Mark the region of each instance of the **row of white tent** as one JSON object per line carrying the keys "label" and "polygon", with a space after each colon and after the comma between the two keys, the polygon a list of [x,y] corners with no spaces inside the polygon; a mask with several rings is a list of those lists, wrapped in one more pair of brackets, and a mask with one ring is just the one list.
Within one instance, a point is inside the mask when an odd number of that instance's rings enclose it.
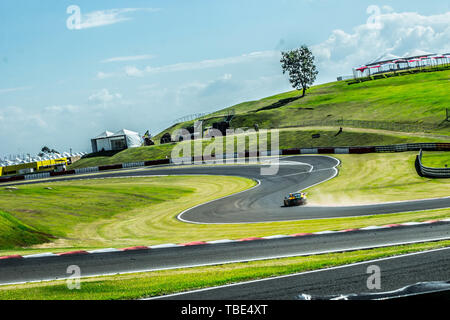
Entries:
{"label": "row of white tent", "polygon": [[82,152],[74,153],[65,152],[61,154],[57,153],[49,154],[47,154],[41,157],[37,155],[33,157],[29,156],[22,158],[17,157],[13,160],[5,158],[4,159],[0,159],[0,166],[19,165],[17,164],[31,163],[39,161],[42,161],[56,159],[67,157],[67,158],[72,157],[80,157],[87,154],[86,152]]}
{"label": "row of white tent", "polygon": [[403,57],[394,55],[390,53],[384,55],[371,62],[353,69],[354,78],[362,77],[376,73],[381,72],[393,71],[398,70],[418,67],[435,66],[449,63],[450,59],[450,53],[438,54],[431,53],[419,50],[414,51],[406,54]]}

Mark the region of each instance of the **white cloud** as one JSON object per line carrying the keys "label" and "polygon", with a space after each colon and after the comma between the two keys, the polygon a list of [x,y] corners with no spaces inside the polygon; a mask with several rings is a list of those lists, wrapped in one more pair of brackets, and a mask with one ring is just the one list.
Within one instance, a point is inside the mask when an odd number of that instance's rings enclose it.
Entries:
{"label": "white cloud", "polygon": [[0,94],[2,94],[12,92],[26,90],[31,89],[31,87],[17,87],[15,88],[8,88],[0,89]]}
{"label": "white cloud", "polygon": [[44,119],[42,114],[38,113],[29,112],[20,107],[16,106],[7,106],[4,110],[3,118],[7,124],[14,126],[13,124],[20,123],[22,126],[31,128],[33,127],[44,128],[48,127],[48,123]]}
{"label": "white cloud", "polygon": [[68,113],[74,113],[79,111],[80,109],[80,107],[74,105],[70,105],[60,105],[48,106],[43,109],[47,112],[58,113],[63,113],[61,112]]}
{"label": "white cloud", "polygon": [[145,11],[152,12],[159,11],[159,9],[151,8],[123,8],[119,9],[114,9],[102,10],[94,11],[89,13],[83,14],[81,18],[81,22],[77,29],[84,29],[114,24],[125,21],[131,20],[133,19],[126,15],[133,12],[141,11]]}
{"label": "white cloud", "polygon": [[152,59],[156,56],[148,54],[146,55],[129,56],[119,57],[115,57],[107,59],[101,61],[102,63],[121,62],[133,61],[144,60]]}
{"label": "white cloud", "polygon": [[105,105],[114,101],[122,98],[122,95],[118,93],[111,93],[106,89],[102,89],[98,91],[89,96],[88,101],[95,104],[101,104]]}
{"label": "white cloud", "polygon": [[395,13],[392,8],[385,6],[380,9],[380,13],[376,19],[378,27],[374,28],[370,23],[357,26],[349,33],[339,29],[332,32],[328,39],[321,43],[310,47],[316,57],[320,73],[319,77],[327,81],[340,75],[351,74],[353,67],[370,62],[383,55],[389,53],[399,56],[403,56],[410,52],[421,50],[434,53],[442,53],[450,51],[450,12],[436,15],[425,16],[414,12]]}
{"label": "white cloud", "polygon": [[134,77],[140,77],[144,75],[144,72],[141,70],[134,66],[129,66],[125,67],[125,73],[127,76]]}
{"label": "white cloud", "polygon": [[224,74],[222,78],[224,80],[230,80],[232,78],[232,74]]}
{"label": "white cloud", "polygon": [[101,80],[104,79],[110,78],[114,76],[114,73],[108,73],[102,72],[98,72],[96,76],[96,78]]}
{"label": "white cloud", "polygon": [[168,65],[157,67],[153,67],[149,66],[144,70],[149,73],[175,72],[186,71],[190,71],[210,68],[221,67],[228,65],[235,64],[250,62],[255,60],[262,59],[268,59],[277,57],[281,54],[277,51],[262,51],[258,52],[254,52],[237,56],[224,58],[204,60],[195,62],[187,62]]}
{"label": "white cloud", "polygon": [[[179,110],[188,105],[190,109],[199,112],[211,112],[245,101],[257,99],[273,94],[289,90],[289,83],[281,73],[279,74],[248,79],[236,79],[230,74],[225,74],[215,79],[203,82],[194,81],[180,86],[165,99],[174,99],[174,103],[167,103],[167,105]],[[178,114],[182,113],[178,110]]]}
{"label": "white cloud", "polygon": [[[139,77],[148,74],[152,74],[176,72],[190,71],[222,67],[230,65],[255,62],[259,60],[269,60],[278,59],[280,55],[279,51],[260,51],[231,57],[215,59],[211,59],[193,62],[187,62],[172,64],[156,67],[148,66],[142,69],[140,69],[134,66],[126,66],[122,74],[133,77]],[[98,72],[96,77],[99,79],[103,79],[119,75],[119,73],[110,73]]]}

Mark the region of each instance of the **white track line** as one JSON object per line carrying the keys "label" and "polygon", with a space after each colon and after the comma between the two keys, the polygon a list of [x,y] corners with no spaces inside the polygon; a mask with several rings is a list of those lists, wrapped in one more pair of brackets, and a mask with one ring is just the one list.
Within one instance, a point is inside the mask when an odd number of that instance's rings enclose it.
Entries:
{"label": "white track line", "polygon": [[[226,223],[215,223],[197,222],[184,219],[180,216],[193,209],[206,204],[226,198],[251,190],[261,185],[261,180],[255,179],[259,184],[249,189],[220,198],[209,201],[205,203],[200,204],[185,210],[177,215],[177,219],[183,222],[194,224],[204,224],[202,225],[211,224],[239,224],[258,223],[262,223],[279,222],[279,220],[273,221],[246,222]],[[340,164],[340,160],[330,156],[321,155],[318,157],[327,157],[335,160],[338,163],[334,167],[325,169],[324,170],[334,169],[335,171],[333,176],[325,180],[308,187],[306,189],[316,185],[327,181],[333,178],[338,174],[338,170],[335,168]],[[294,175],[308,173],[313,171],[314,166],[310,164],[301,162],[295,162],[299,165],[306,165],[310,166],[309,172],[305,172],[297,173]],[[284,221],[299,221],[297,220],[281,220]],[[284,159],[291,157],[297,157],[295,156],[289,156]]]}
{"label": "white track line", "polygon": [[[172,267],[150,269],[146,269],[131,271],[118,272],[98,274],[98,275],[81,276],[81,278],[89,278],[107,276],[127,274],[141,273],[175,269],[190,268],[220,265],[238,263],[276,259],[296,257],[317,255],[335,253],[340,253],[352,251],[373,249],[387,247],[402,245],[421,243],[441,241],[444,240],[450,240],[450,237],[442,237],[444,238],[439,238],[402,242],[396,242],[384,244],[383,245],[355,247],[340,249],[324,251],[309,252],[298,254],[280,255],[268,256],[260,258],[243,259],[228,261],[220,261],[202,264],[196,264]],[[70,276],[56,279],[49,279],[30,281],[17,282],[0,284],[0,286],[21,284],[30,283],[36,283],[70,279]],[[448,248],[434,249],[437,250],[449,249]],[[325,269],[315,270],[318,271],[327,270]]]}
{"label": "white track line", "polygon": [[308,271],[285,275],[253,280],[241,282],[212,287],[193,290],[171,294],[160,296],[141,299],[144,300],[153,300],[160,299],[194,293],[202,292],[219,289],[230,287],[243,285],[273,280],[299,276],[314,273],[329,271],[351,267],[355,266],[383,261],[417,255],[446,250],[450,250],[450,246],[445,248],[441,248],[418,252],[411,253],[389,257],[382,258],[371,260],[363,261],[355,263],[338,266],[315,270]]}
{"label": "white track line", "polygon": [[[211,200],[207,202],[196,205],[183,211],[179,214],[177,215],[177,219],[183,222],[193,224],[206,224],[204,223],[195,222],[183,219],[181,216],[185,213],[200,206],[210,203],[233,196],[249,191],[258,187],[261,185],[261,181],[258,179],[252,179],[257,182],[257,184],[251,188],[241,191],[240,192],[231,194],[217,199]],[[249,179],[247,177],[243,177],[241,178],[245,178]],[[210,224],[216,224],[214,223],[207,223]]]}

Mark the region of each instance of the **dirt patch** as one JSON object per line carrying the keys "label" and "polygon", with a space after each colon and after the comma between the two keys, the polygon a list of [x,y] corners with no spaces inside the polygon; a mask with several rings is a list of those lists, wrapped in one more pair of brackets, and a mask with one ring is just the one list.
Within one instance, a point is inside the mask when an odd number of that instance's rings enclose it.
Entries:
{"label": "dirt patch", "polygon": [[42,212],[38,210],[28,209],[16,209],[15,211],[26,213],[36,214],[40,214]]}

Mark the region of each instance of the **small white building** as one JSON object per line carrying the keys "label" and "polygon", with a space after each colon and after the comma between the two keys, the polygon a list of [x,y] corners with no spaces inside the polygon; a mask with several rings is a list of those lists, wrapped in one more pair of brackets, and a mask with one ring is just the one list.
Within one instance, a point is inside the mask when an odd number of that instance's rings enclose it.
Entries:
{"label": "small white building", "polygon": [[107,131],[104,132],[99,135],[91,140],[92,152],[108,151],[115,150],[121,150],[129,148],[140,147],[142,144],[142,139],[139,134],[139,133],[124,129],[114,133]]}

